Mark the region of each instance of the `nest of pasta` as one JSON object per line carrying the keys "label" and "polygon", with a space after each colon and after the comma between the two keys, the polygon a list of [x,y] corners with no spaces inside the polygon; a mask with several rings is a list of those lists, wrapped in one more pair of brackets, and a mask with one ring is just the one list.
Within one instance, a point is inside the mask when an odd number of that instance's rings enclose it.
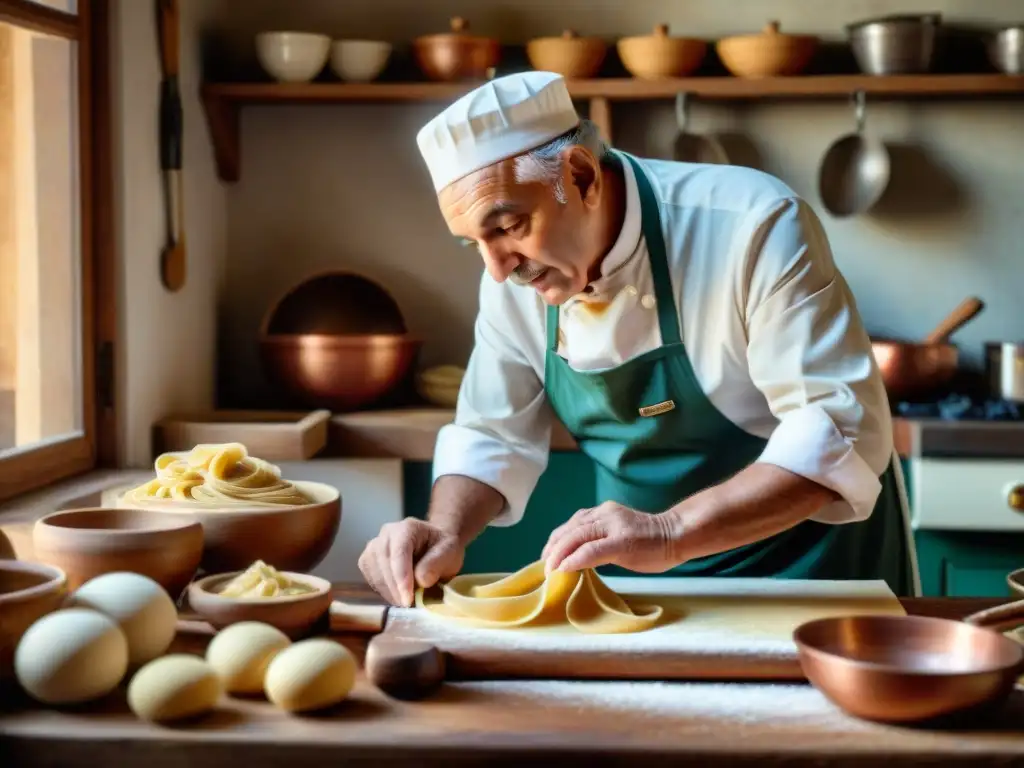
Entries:
{"label": "nest of pasta", "polygon": [[165,453],[158,456],[154,464],[156,477],[126,492],[122,498],[125,503],[150,503],[157,501],[189,503],[207,507],[273,507],[307,505],[316,502],[292,483],[282,478],[278,467],[262,459],[249,455],[247,448],[241,443],[199,444],[187,453]]}

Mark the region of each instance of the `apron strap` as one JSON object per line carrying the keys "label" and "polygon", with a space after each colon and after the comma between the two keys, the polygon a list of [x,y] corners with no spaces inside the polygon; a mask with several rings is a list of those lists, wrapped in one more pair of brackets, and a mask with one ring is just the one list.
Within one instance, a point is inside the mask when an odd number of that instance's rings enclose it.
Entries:
{"label": "apron strap", "polygon": [[629,154],[621,153],[632,166],[638,189],[641,204],[642,222],[642,230],[648,252],[657,304],[657,312],[662,343],[666,345],[681,343],[680,319],[673,295],[673,290],[659,214],[659,204],[651,184],[637,161]]}
{"label": "apron strap", "polygon": [[548,305],[546,312],[546,322],[547,344],[549,349],[553,352],[557,353],[558,349],[559,313],[559,306]]}

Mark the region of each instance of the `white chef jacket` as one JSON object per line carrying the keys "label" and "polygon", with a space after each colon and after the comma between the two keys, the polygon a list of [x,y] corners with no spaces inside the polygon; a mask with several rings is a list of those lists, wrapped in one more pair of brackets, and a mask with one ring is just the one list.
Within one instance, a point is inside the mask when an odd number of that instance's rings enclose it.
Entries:
{"label": "white chef jacket", "polygon": [[[821,509],[813,518],[828,524],[867,519],[881,490],[879,478],[893,456],[892,424],[887,396],[851,292],[836,267],[821,223],[810,207],[778,179],[750,168],[640,160],[657,197],[668,263],[684,343],[698,382],[713,405],[739,428],[768,441],[758,461],[777,465],[834,490],[842,499]],[[480,287],[474,346],[459,395],[454,421],[439,432],[433,466],[434,478],[453,473],[471,477],[500,491],[507,503],[493,525],[510,525],[520,520],[548,459],[553,412],[544,393],[546,305],[532,287],[496,282],[484,271]],[[602,263],[600,279],[560,307],[560,354],[576,370],[596,370],[616,366],[661,345],[652,276],[641,228],[640,200],[631,165],[623,162],[626,185],[626,215],[620,235]],[[588,301],[606,303],[602,312],[588,311]]]}

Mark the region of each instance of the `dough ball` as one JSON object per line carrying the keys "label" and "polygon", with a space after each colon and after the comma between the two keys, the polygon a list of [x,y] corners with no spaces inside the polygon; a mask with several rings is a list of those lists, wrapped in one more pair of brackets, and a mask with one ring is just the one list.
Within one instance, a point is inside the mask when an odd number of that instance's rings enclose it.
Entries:
{"label": "dough ball", "polygon": [[322,709],[340,702],[346,698],[354,684],[357,666],[354,656],[341,644],[327,639],[315,638],[297,642],[282,650],[271,661],[267,670],[264,689],[268,699],[282,709],[292,712],[302,712]]}
{"label": "dough ball", "polygon": [[227,692],[234,693],[250,694],[263,692],[267,668],[273,658],[282,650],[291,644],[291,640],[280,630],[262,622],[249,621],[233,624],[220,631],[207,646],[206,660],[216,672]]}
{"label": "dough ball", "polygon": [[128,687],[127,696],[129,707],[141,719],[157,722],[174,721],[206,714],[215,708],[222,692],[222,685],[213,668],[202,657],[186,654],[172,654],[147,663],[134,675]]}
{"label": "dough ball", "polygon": [[70,604],[95,610],[106,615],[119,624],[128,642],[130,666],[138,666],[162,655],[168,648],[175,637],[178,615],[174,602],[159,584],[146,576],[129,572],[111,572],[91,579],[73,593]]}
{"label": "dough ball", "polygon": [[113,620],[101,613],[83,608],[67,608],[44,616],[31,625],[21,638],[15,652],[15,675],[22,687],[31,697],[44,704],[59,705],[83,703],[103,697],[116,688],[128,669],[128,644],[123,632]]}

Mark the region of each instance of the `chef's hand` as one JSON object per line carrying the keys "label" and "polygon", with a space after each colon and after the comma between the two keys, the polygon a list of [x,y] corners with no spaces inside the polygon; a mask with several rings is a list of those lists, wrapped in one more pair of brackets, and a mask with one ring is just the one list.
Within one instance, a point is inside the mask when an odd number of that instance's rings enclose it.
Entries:
{"label": "chef's hand", "polygon": [[416,586],[427,588],[434,586],[438,581],[456,575],[462,567],[464,556],[464,546],[456,536],[430,523],[414,518],[406,518],[400,522],[390,523],[383,526],[379,535],[368,543],[358,561],[359,567],[369,585],[391,604],[404,607],[412,606]]}
{"label": "chef's hand", "polygon": [[605,502],[597,507],[579,510],[569,521],[553,531],[542,553],[547,569],[571,572],[611,564],[640,573],[661,573],[680,563],[677,555],[679,534],[674,516],[639,512],[614,502]]}

